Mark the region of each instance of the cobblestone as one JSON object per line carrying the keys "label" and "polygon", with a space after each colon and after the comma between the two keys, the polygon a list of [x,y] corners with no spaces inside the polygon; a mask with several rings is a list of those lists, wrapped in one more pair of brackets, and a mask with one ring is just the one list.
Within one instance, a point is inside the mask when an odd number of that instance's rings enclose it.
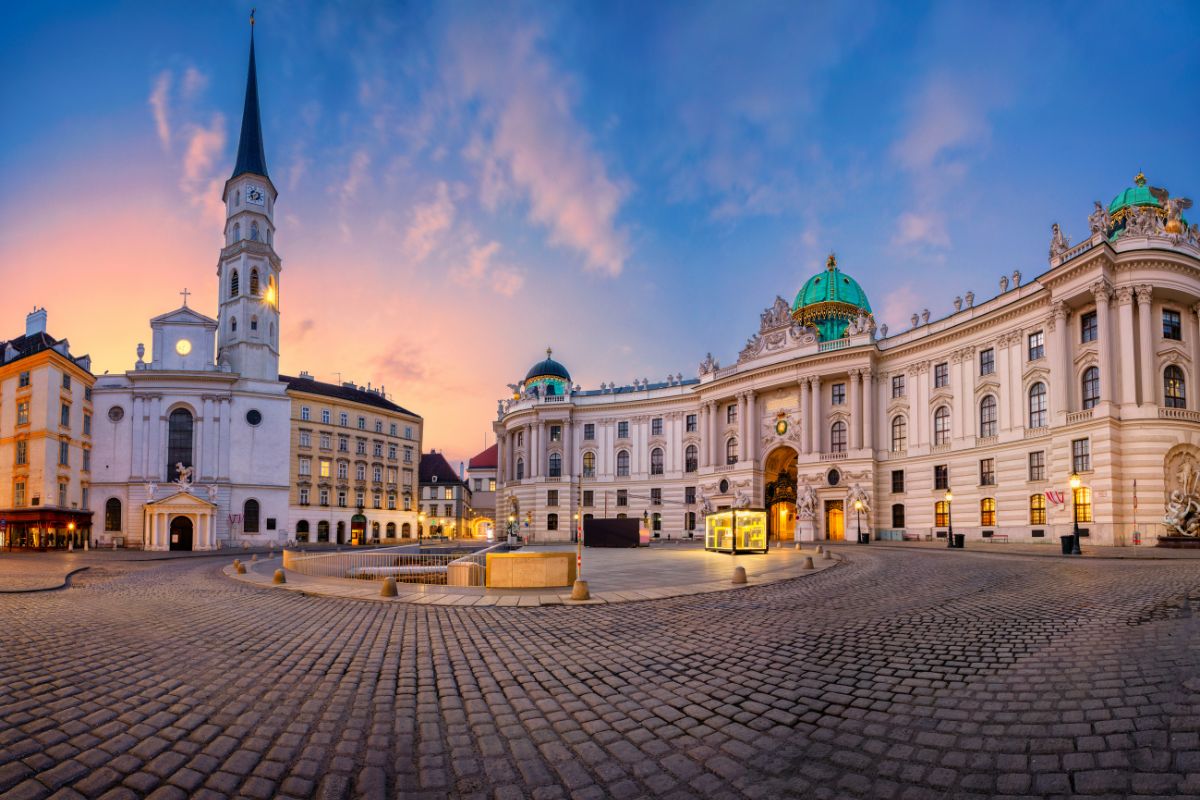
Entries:
{"label": "cobblestone", "polygon": [[224,578],[214,560],[188,559],[89,569],[58,593],[0,596],[6,680],[0,684],[0,793],[5,797],[295,797],[809,797],[1192,796],[1200,789],[1200,668],[1194,654],[1200,615],[1182,615],[1180,598],[1200,585],[1200,562],[1084,561],[848,548],[845,566],[805,578],[730,592],[606,606],[471,609],[361,602],[267,590]]}

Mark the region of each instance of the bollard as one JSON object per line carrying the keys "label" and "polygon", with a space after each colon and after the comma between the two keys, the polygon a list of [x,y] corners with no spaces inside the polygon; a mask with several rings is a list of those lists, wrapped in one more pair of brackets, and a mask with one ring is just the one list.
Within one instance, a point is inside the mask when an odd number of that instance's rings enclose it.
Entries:
{"label": "bollard", "polygon": [[235,566],[234,564],[236,574],[246,574],[246,569],[245,565],[240,562],[235,562]]}
{"label": "bollard", "polygon": [[797,539],[794,545],[794,549],[798,551],[802,549],[802,545],[800,541],[798,540]]}
{"label": "bollard", "polygon": [[732,584],[746,584],[747,580],[746,569],[742,566],[737,566],[734,570],[732,580]]}
{"label": "bollard", "polygon": [[257,560],[257,554],[253,554],[251,560],[252,562],[256,562]]}
{"label": "bollard", "polygon": [[831,550],[825,549],[822,556],[823,560],[832,560],[832,555]]}
{"label": "bollard", "polygon": [[824,550],[823,546],[819,545],[817,545],[816,547],[816,551],[819,555],[820,554],[824,552]]}
{"label": "bollard", "polygon": [[286,578],[283,569],[277,569],[274,574],[273,581],[274,584],[282,584],[286,583]]}
{"label": "bollard", "polygon": [[802,565],[802,569],[807,570],[815,569],[815,566],[812,557],[806,557]]}
{"label": "bollard", "polygon": [[583,601],[590,600],[590,593],[588,584],[586,580],[578,579],[574,582],[571,594],[571,600],[578,601]]}
{"label": "bollard", "polygon": [[380,592],[380,597],[396,597],[398,593],[396,581],[394,577],[388,576],[383,582]]}

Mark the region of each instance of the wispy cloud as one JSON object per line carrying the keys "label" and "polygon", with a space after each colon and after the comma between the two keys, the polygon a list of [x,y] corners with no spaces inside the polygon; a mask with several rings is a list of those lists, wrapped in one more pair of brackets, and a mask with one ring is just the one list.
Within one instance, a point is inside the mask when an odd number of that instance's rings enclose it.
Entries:
{"label": "wispy cloud", "polygon": [[525,279],[523,271],[517,267],[497,261],[497,257],[503,247],[496,241],[490,241],[482,245],[470,247],[464,266],[451,271],[455,281],[461,285],[472,286],[489,285],[492,291],[506,297],[512,297],[522,288]]}
{"label": "wispy cloud", "polygon": [[221,196],[221,186],[223,182],[216,167],[216,161],[223,153],[226,141],[224,115],[215,112],[208,125],[190,124],[183,128],[186,142],[183,156],[181,186],[193,205],[203,209],[207,218],[219,224],[223,223],[225,214]]}
{"label": "wispy cloud", "polygon": [[877,308],[874,316],[878,323],[887,324],[892,331],[897,332],[907,329],[912,313],[921,311],[921,299],[914,287],[910,284],[906,283],[890,287],[882,305]]}
{"label": "wispy cloud", "polygon": [[495,27],[474,22],[457,25],[450,33],[450,51],[461,102],[480,106],[479,120],[483,128],[464,153],[478,164],[483,205],[493,208],[516,192],[528,205],[528,219],[548,229],[550,243],[579,251],[587,268],[610,276],[620,275],[629,256],[628,234],[616,220],[629,188],[626,183],[612,175],[586,129],[573,115],[575,100],[572,83],[541,50],[542,32],[533,26],[497,31]]}
{"label": "wispy cloud", "polygon": [[424,261],[433,250],[444,233],[450,229],[454,221],[455,207],[446,181],[438,181],[434,199],[427,203],[419,204],[412,209],[412,220],[404,236],[404,250],[414,262]]}
{"label": "wispy cloud", "polygon": [[944,216],[937,211],[915,212],[906,211],[900,214],[896,223],[896,230],[891,243],[896,246],[927,246],[944,248],[951,244]]}
{"label": "wispy cloud", "polygon": [[168,111],[169,95],[171,83],[171,74],[169,70],[160,73],[156,79],[148,99],[153,115],[158,136],[160,141],[164,148],[169,147],[171,139],[171,129]]}

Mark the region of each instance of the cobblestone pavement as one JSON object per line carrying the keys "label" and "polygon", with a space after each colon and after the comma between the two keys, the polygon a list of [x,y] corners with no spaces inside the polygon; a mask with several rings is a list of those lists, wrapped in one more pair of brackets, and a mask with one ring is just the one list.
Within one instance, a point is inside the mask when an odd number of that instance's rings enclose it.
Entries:
{"label": "cobblestone pavement", "polygon": [[1184,600],[1190,594],[1200,601],[1200,563],[998,558],[867,549],[848,553],[850,564],[806,578],[732,592],[610,606],[464,609],[359,602],[260,589],[224,578],[215,559],[112,565],[79,574],[63,592],[0,596],[0,790],[5,797],[253,797],[307,796],[536,798],[749,797],[1195,796],[1200,793],[1200,617]]}

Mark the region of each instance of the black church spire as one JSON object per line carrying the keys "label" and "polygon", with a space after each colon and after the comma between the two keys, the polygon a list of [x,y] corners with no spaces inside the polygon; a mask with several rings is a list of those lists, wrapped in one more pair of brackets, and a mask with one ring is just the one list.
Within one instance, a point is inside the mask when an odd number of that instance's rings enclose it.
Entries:
{"label": "black church spire", "polygon": [[257,85],[253,31],[254,21],[252,12],[251,17],[251,39],[247,83],[238,152],[234,170],[231,178],[247,173],[257,174],[268,177],[261,127]]}

